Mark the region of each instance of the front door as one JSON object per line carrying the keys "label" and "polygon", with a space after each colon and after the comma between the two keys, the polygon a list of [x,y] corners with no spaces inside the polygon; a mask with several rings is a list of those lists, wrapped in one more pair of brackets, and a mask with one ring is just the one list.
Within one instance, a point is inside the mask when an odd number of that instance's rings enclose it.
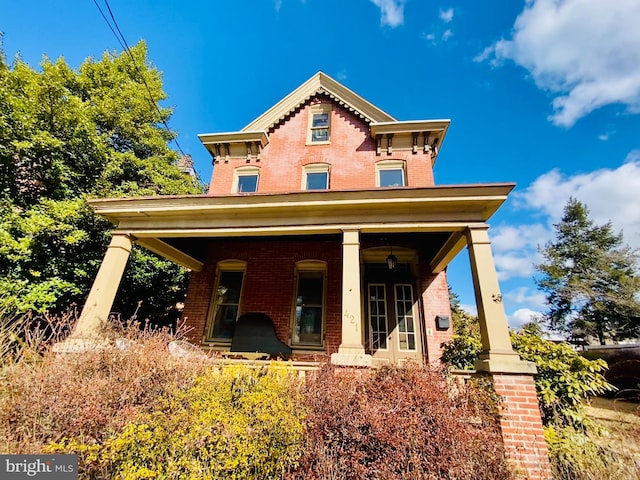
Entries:
{"label": "front door", "polygon": [[397,363],[407,359],[413,359],[420,360],[422,355],[419,326],[420,324],[413,279],[408,275],[402,275],[402,266],[398,265],[398,272],[387,272],[383,269],[369,268],[376,273],[367,277],[367,310],[369,333],[369,342],[371,353],[375,360]]}

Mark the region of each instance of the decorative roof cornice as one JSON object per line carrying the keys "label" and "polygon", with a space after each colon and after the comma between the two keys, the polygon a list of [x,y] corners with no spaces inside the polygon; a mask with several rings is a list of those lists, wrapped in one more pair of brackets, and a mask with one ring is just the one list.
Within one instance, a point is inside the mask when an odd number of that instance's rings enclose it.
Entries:
{"label": "decorative roof cornice", "polygon": [[281,121],[286,119],[293,112],[303,104],[315,96],[321,94],[327,96],[348,110],[356,114],[368,122],[393,122],[397,120],[323,72],[319,72],[312,77],[244,128],[243,131],[267,131]]}

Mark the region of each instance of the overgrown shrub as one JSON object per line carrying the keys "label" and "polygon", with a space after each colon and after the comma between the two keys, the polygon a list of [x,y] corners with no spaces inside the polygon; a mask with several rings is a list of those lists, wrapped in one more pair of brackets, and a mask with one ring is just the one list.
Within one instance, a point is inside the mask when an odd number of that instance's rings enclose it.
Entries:
{"label": "overgrown shrub", "polygon": [[546,427],[545,432],[554,479],[561,480],[620,480],[640,480],[640,469],[634,460],[633,456],[607,445],[606,441],[585,433],[570,427]]}
{"label": "overgrown shrub", "polygon": [[386,367],[376,371],[341,371],[327,366],[309,381],[305,395],[309,415],[307,419],[308,429],[305,450],[300,467],[290,479],[350,479],[504,479],[510,478],[504,459],[495,406],[488,393],[482,390],[456,383],[441,373],[421,365],[409,364],[402,367]]}
{"label": "overgrown shrub", "polygon": [[199,375],[190,388],[175,388],[159,399],[152,411],[138,416],[118,432],[109,437],[100,446],[92,446],[73,439],[50,445],[47,451],[80,453],[85,476],[135,480],[147,478],[221,479],[277,479],[296,464],[301,452],[305,413],[300,396],[300,381],[281,364],[258,369],[243,366],[211,367]]}
{"label": "overgrown shrub", "polygon": [[150,411],[160,395],[172,386],[176,388],[189,384],[201,366],[195,360],[177,359],[168,355],[167,346],[175,337],[163,331],[149,332],[132,325],[118,333],[125,348],[98,349],[80,354],[55,355],[39,353],[55,340],[51,335],[49,325],[30,329],[35,339],[42,339],[44,333],[38,333],[39,328],[49,332],[49,341],[35,341],[25,337],[5,360],[5,364],[0,370],[0,451],[16,453],[38,453],[47,443],[59,441],[64,437],[77,438],[89,443],[102,441],[110,431],[118,431],[139,413]]}
{"label": "overgrown shrub", "polygon": [[582,356],[567,343],[556,343],[542,339],[540,335],[539,327],[532,325],[518,333],[512,332],[511,339],[514,348],[523,360],[534,362],[537,368],[535,383],[543,421],[547,425],[572,425],[581,429],[584,419],[582,407],[584,401],[612,389],[602,374],[608,366],[603,360],[588,360]]}

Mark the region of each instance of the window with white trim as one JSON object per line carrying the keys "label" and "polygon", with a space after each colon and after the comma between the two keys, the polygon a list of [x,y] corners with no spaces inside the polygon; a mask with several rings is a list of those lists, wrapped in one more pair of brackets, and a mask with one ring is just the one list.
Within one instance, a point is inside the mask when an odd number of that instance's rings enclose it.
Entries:
{"label": "window with white trim", "polygon": [[322,347],[324,339],[326,275],[326,263],[321,261],[307,260],[296,263],[296,273],[293,319],[292,345],[303,347]]}
{"label": "window with white trim", "polygon": [[307,144],[326,144],[330,143],[331,113],[331,104],[321,104],[317,105],[313,105],[309,107],[309,128],[307,140]]}
{"label": "window with white trim", "polygon": [[246,268],[246,262],[241,261],[227,260],[218,263],[218,272],[212,299],[210,326],[208,337],[215,340],[219,340],[225,342],[230,342],[233,336],[237,319],[239,314],[242,290]]}
{"label": "window with white trim", "polygon": [[235,169],[233,182],[232,193],[252,193],[257,192],[259,179],[260,170],[258,167],[249,166],[245,167],[240,167]]}
{"label": "window with white trim", "polygon": [[399,187],[406,186],[406,181],[405,162],[401,160],[384,160],[376,163],[376,187]]}
{"label": "window with white trim", "polygon": [[318,163],[316,164],[311,164],[303,166],[302,185],[302,190],[324,190],[329,189],[329,177],[330,165],[325,163]]}

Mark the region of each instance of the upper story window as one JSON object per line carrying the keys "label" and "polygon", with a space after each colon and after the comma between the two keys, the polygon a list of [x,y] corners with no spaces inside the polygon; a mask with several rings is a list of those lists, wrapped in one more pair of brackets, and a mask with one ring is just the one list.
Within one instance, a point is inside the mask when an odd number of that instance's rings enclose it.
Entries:
{"label": "upper story window", "polygon": [[232,193],[250,193],[257,192],[260,169],[257,167],[247,166],[249,167],[240,167],[234,170],[234,177]]}
{"label": "upper story window", "polygon": [[387,160],[376,163],[376,187],[397,187],[406,186],[406,181],[405,162],[400,160]]}
{"label": "upper story window", "polygon": [[330,142],[331,104],[320,104],[318,105],[313,105],[309,107],[309,130],[307,140],[307,144],[326,144]]}
{"label": "upper story window", "polygon": [[325,190],[329,188],[329,177],[330,165],[325,163],[318,163],[316,164],[310,164],[303,167],[302,184],[302,190]]}

